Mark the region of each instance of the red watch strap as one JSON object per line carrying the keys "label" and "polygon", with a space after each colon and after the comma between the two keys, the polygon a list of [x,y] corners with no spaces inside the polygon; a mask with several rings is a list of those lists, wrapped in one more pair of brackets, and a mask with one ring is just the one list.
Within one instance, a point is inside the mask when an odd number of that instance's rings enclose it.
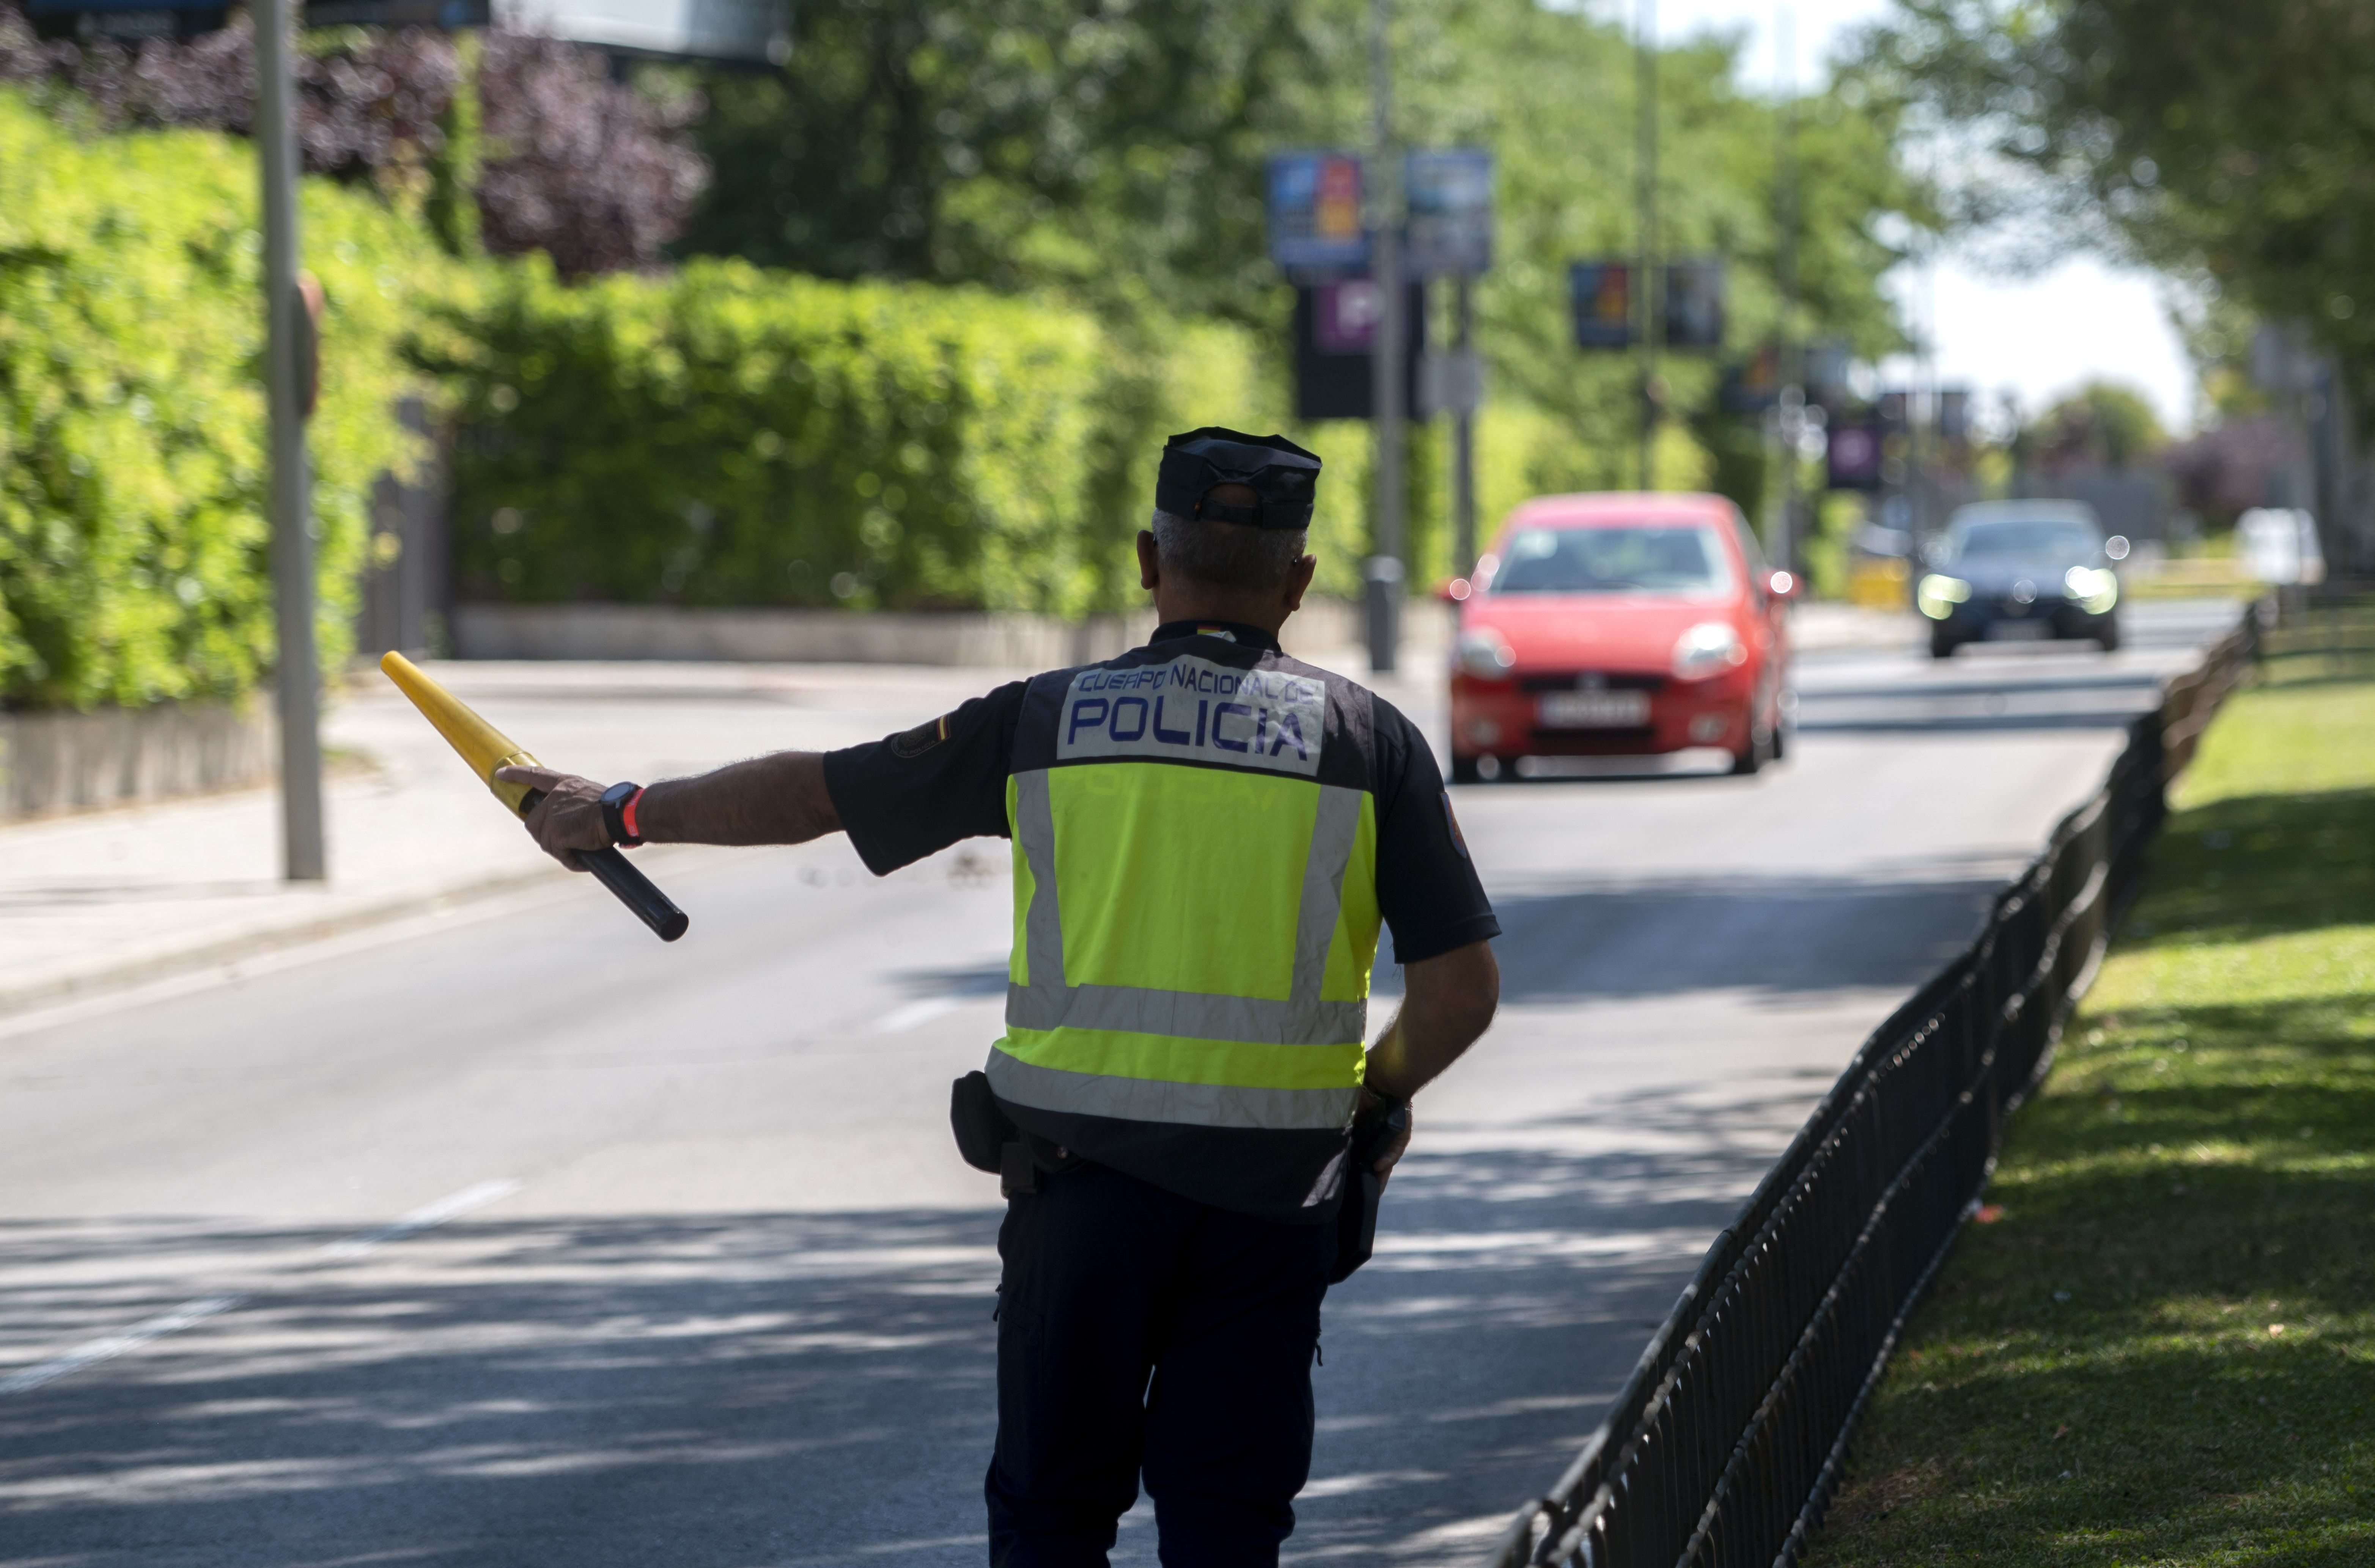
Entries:
{"label": "red watch strap", "polygon": [[627,797],[620,808],[620,821],[631,840],[640,841],[641,836],[637,821],[637,812],[640,801],[644,791],[643,787],[639,787]]}

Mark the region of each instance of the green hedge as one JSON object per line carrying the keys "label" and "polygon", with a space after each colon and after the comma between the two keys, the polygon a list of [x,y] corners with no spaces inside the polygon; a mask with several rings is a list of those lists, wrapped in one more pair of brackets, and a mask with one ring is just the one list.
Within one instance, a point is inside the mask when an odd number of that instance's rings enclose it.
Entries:
{"label": "green hedge", "polygon": [[[268,578],[256,173],[253,144],[199,131],[77,137],[11,90],[0,89],[0,700],[16,706],[89,706],[237,695],[268,673],[274,649]],[[420,298],[451,286],[446,267],[424,230],[366,195],[310,181],[301,196],[306,257],[327,292],[322,406],[313,424],[323,654],[333,668],[349,645],[355,579],[373,476],[415,460],[391,408],[416,377],[398,345]]]}
{"label": "green hedge", "polygon": [[1143,524],[1162,434],[1183,424],[1262,417],[1250,345],[1241,333],[1211,325],[1118,330],[1077,309],[974,290],[881,282],[834,283],[727,262],[696,262],[666,277],[616,276],[564,287],[538,264],[509,268],[453,313],[444,349],[423,360],[446,379],[458,419],[454,483],[457,566],[464,596],[532,603],[567,600],[1014,610],[1072,616],[1122,602],[1130,532]]}

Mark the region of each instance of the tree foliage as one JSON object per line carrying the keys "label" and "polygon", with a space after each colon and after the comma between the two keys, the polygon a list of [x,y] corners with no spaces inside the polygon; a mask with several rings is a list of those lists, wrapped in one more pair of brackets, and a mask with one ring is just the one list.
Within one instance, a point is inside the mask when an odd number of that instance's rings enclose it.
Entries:
{"label": "tree foliage", "polygon": [[[2002,165],[2026,177],[2027,199],[2042,203],[2065,234],[2091,235],[2149,264],[2205,277],[2260,316],[2301,323],[2339,357],[2361,390],[2375,391],[2375,10],[2359,0],[2265,0],[2247,6],[2218,0],[1901,0],[1895,18],[1868,40],[1863,76],[1978,132]],[[1999,185],[1979,211],[1993,213],[2024,192]]]}
{"label": "tree foliage", "polygon": [[1111,606],[1128,533],[1140,520],[1163,430],[1184,417],[1180,389],[1244,375],[1242,333],[1183,325],[1152,365],[1086,312],[975,290],[876,281],[831,282],[708,260],[659,278],[620,276],[562,288],[539,265],[514,266],[457,312],[443,351],[424,356],[452,389],[460,433],[454,466],[462,589],[479,598],[1022,610],[1073,615]]}
{"label": "tree foliage", "polygon": [[2138,464],[2165,448],[2168,440],[2148,398],[2133,386],[2097,378],[2088,382],[2047,409],[2015,438],[2023,444],[2022,460],[2050,474],[2092,468],[2125,468]]}
{"label": "tree foliage", "polygon": [[[1368,144],[1366,7],[1360,0],[821,0],[798,7],[792,64],[782,77],[715,77],[703,85],[714,109],[697,133],[715,174],[681,246],[834,277],[876,275],[1060,292],[1105,314],[1216,315],[1255,327],[1281,380],[1292,297],[1264,253],[1264,161],[1273,150]],[[1523,0],[1447,0],[1399,9],[1394,38],[1398,135],[1407,145],[1483,145],[1498,158],[1499,254],[1478,296],[1480,342],[1504,406],[1527,486],[1544,489],[1629,483],[1637,401],[1627,357],[1577,354],[1568,327],[1567,264],[1633,250],[1634,54],[1622,30],[1583,10]],[[1776,188],[1785,110],[1734,86],[1734,49],[1720,41],[1661,53],[1662,221],[1669,254],[1723,257],[1731,271],[1731,354],[1745,354],[1781,326]],[[1927,204],[1893,157],[1894,110],[1819,93],[1798,105],[1800,335],[1838,336],[1874,355],[1900,342],[1877,279],[1898,254],[1880,238],[1887,214],[1927,219]],[[1713,408],[1719,362],[1672,360],[1674,405],[1710,446],[1740,444]],[[1705,450],[1661,481],[1704,483],[1713,468]],[[1423,442],[1413,473],[1442,469]]]}
{"label": "tree foliage", "polygon": [[[390,31],[357,28],[306,33],[297,55],[297,133],[306,171],[372,187],[408,210],[447,209],[443,227],[462,248],[483,247],[497,255],[542,250],[566,276],[654,265],[683,226],[706,171],[681,130],[700,109],[698,99],[643,94],[609,79],[601,57],[549,38],[498,32],[465,41],[416,28]],[[254,35],[246,17],[185,43],[150,38],[133,47],[103,39],[83,43],[36,41],[18,13],[0,0],[0,77],[44,89],[52,108],[99,128],[203,127],[251,134],[255,88]],[[474,227],[453,229],[457,196],[476,206]]]}
{"label": "tree foliage", "polygon": [[[253,158],[220,136],[182,131],[77,139],[7,88],[0,88],[0,699],[11,705],[82,707],[238,695],[270,669],[274,646],[268,571],[257,199]],[[373,478],[419,457],[391,408],[418,382],[398,351],[420,302],[448,288],[447,263],[423,232],[369,195],[310,179],[301,194],[310,262],[327,292],[321,401],[310,427],[321,611],[317,636],[332,668],[349,644],[355,580]]]}

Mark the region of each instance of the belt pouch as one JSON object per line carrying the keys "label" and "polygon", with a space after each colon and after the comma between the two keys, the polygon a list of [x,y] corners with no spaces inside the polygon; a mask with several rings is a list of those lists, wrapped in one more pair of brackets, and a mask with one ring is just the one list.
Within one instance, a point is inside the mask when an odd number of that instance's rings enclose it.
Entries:
{"label": "belt pouch", "polygon": [[1004,1149],[1019,1138],[1019,1132],[998,1105],[985,1073],[977,1069],[953,1080],[950,1118],[958,1149],[968,1165],[988,1173],[1004,1173]]}

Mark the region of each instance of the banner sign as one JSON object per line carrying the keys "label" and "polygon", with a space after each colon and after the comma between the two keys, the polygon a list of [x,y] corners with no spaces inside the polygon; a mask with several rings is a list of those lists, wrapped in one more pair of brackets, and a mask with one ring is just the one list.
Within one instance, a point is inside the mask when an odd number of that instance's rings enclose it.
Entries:
{"label": "banner sign", "polygon": [[1299,275],[1358,272],[1369,265],[1369,242],[1363,214],[1363,163],[1358,156],[1338,152],[1304,152],[1275,155],[1269,164],[1269,230],[1270,256],[1282,267]]}
{"label": "banner sign", "polygon": [[1882,427],[1875,419],[1834,425],[1828,430],[1826,446],[1826,486],[1833,489],[1873,490],[1880,488],[1882,461]]}
{"label": "banner sign", "polygon": [[1633,280],[1635,268],[1626,263],[1577,263],[1570,267],[1570,287],[1576,344],[1584,349],[1625,349],[1635,341]]}
{"label": "banner sign", "polygon": [[[1295,371],[1295,416],[1298,419],[1367,419],[1374,417],[1375,346],[1383,292],[1366,277],[1298,288],[1293,325]],[[1404,409],[1421,410],[1418,371],[1425,348],[1424,285],[1413,282],[1405,286],[1403,350]]]}
{"label": "banner sign", "polygon": [[1696,261],[1671,265],[1664,269],[1664,341],[1668,348],[1711,349],[1722,345],[1724,320],[1724,272],[1721,261]]}
{"label": "banner sign", "polygon": [[1724,411],[1739,414],[1759,413],[1777,407],[1781,388],[1780,355],[1778,347],[1768,344],[1762,347],[1747,360],[1729,366],[1719,389],[1719,401]]}
{"label": "banner sign", "polygon": [[1406,263],[1412,277],[1475,277],[1491,266],[1494,231],[1494,165],[1492,153],[1478,148],[1413,151],[1406,157],[1405,171],[1408,215]]}

